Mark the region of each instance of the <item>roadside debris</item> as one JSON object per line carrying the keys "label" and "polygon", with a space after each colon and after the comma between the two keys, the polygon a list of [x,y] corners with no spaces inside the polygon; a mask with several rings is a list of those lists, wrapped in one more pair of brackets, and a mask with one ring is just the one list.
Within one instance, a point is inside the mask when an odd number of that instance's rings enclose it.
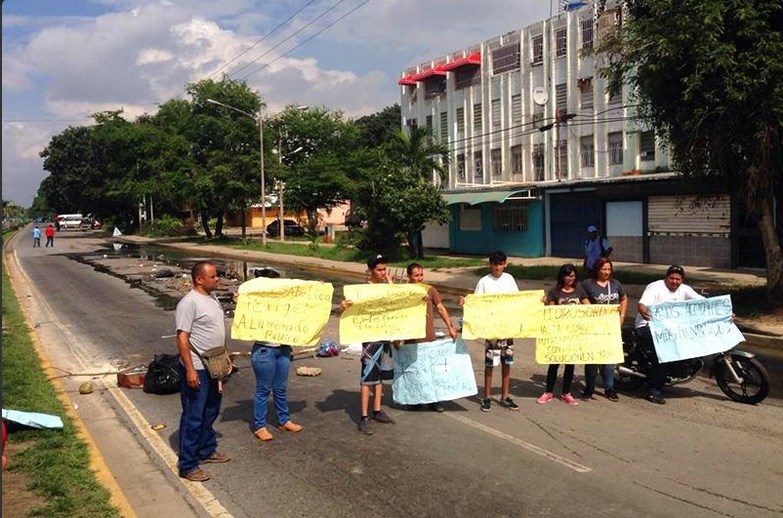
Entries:
{"label": "roadside debris", "polygon": [[302,366],[297,368],[296,374],[300,376],[318,376],[322,372],[322,368]]}
{"label": "roadside debris", "polygon": [[79,387],[79,393],[84,395],[93,393],[94,389],[93,384],[90,382],[83,382]]}
{"label": "roadside debris", "polygon": [[63,424],[62,419],[58,416],[40,413],[3,409],[2,412],[2,419],[32,428],[41,429],[45,428],[50,429],[63,429]]}

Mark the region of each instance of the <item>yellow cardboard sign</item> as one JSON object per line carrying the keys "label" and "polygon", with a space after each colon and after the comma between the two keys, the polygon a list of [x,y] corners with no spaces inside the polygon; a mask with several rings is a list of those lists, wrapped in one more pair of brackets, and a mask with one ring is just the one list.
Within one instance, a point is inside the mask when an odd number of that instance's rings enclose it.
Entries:
{"label": "yellow cardboard sign", "polygon": [[473,294],[465,296],[465,303],[463,307],[463,327],[462,336],[466,339],[487,339],[520,338],[535,336],[540,326],[541,314],[544,304],[542,300],[544,295],[544,290],[527,290],[511,293],[496,293]]}
{"label": "yellow cardboard sign", "polygon": [[333,284],[295,279],[277,279],[260,277],[246,282],[239,286],[237,304],[231,330],[232,339],[252,341],[257,340],[296,346],[317,346],[321,333],[329,318],[332,308]]}
{"label": "yellow cardboard sign", "polygon": [[573,305],[545,306],[543,313],[543,317],[536,342],[536,362],[540,364],[603,364],[622,363],[624,359],[622,345],[621,325],[618,305]]}
{"label": "yellow cardboard sign", "polygon": [[420,339],[426,336],[426,297],[429,287],[422,284],[364,284],[344,286],[345,299],[350,300],[354,303],[342,313],[339,325],[340,343],[346,344],[384,340]]}

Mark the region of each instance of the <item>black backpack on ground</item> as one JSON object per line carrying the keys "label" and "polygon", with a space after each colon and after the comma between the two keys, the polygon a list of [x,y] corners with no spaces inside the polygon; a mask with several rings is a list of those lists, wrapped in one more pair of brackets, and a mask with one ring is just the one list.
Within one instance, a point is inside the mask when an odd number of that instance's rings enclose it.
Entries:
{"label": "black backpack on ground", "polygon": [[143,390],[145,393],[158,394],[169,394],[179,392],[182,378],[180,373],[179,364],[179,354],[164,354],[155,354],[153,361],[149,363],[147,371],[145,375]]}

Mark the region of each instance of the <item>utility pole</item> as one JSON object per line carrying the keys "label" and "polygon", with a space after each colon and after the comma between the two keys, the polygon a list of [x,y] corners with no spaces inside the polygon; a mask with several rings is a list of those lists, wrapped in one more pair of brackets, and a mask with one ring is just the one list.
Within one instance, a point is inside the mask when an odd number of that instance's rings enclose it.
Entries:
{"label": "utility pole", "polygon": [[554,122],[540,127],[539,131],[544,132],[549,130],[554,127],[556,136],[555,137],[556,141],[555,146],[556,153],[555,160],[555,170],[557,181],[562,181],[561,176],[560,141],[560,126],[566,124],[568,120],[572,119],[577,115],[572,113],[565,113],[562,109],[557,109]]}
{"label": "utility pole", "polygon": [[[284,203],[283,198],[284,188],[282,179],[278,179],[278,185],[279,193],[278,191],[279,203],[279,237],[281,242],[283,242],[285,238],[284,225]],[[282,128],[278,127],[278,159],[280,167],[280,171],[282,171],[283,158],[282,153]]]}

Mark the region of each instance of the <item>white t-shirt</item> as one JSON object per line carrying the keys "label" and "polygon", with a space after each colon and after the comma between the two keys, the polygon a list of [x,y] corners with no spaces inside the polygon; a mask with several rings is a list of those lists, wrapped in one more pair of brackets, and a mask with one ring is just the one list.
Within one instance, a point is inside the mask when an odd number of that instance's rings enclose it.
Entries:
{"label": "white t-shirt", "polygon": [[514,278],[510,274],[503,272],[500,277],[493,277],[492,274],[488,274],[481,278],[478,282],[475,289],[475,294],[492,293],[505,293],[518,292],[519,289]]}
{"label": "white t-shirt", "polygon": [[[639,302],[647,307],[669,301],[683,301],[699,299],[705,298],[696,292],[689,286],[685,284],[681,284],[676,290],[672,291],[666,287],[665,280],[661,279],[648,284]],[[637,313],[635,321],[635,328],[646,326],[650,323],[642,317],[641,313]]]}

